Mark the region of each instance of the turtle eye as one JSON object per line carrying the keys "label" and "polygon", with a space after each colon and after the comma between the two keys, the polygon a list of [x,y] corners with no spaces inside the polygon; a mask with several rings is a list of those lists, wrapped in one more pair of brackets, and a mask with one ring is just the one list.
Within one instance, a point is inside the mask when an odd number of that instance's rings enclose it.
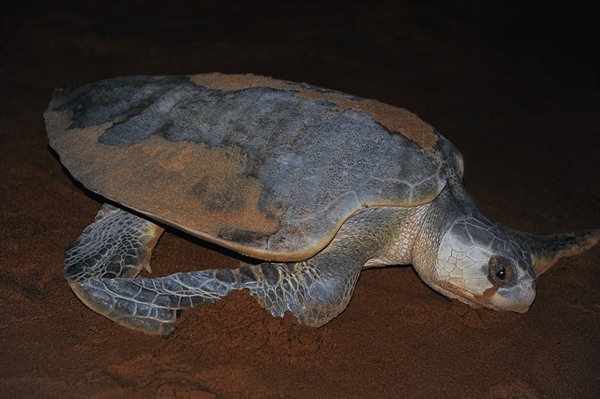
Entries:
{"label": "turtle eye", "polygon": [[504,280],[506,276],[506,269],[504,267],[500,267],[500,269],[495,273],[496,277],[500,280]]}
{"label": "turtle eye", "polygon": [[491,257],[488,266],[488,279],[495,285],[504,285],[508,283],[513,280],[514,274],[514,268],[512,262],[507,258],[500,256],[495,255]]}

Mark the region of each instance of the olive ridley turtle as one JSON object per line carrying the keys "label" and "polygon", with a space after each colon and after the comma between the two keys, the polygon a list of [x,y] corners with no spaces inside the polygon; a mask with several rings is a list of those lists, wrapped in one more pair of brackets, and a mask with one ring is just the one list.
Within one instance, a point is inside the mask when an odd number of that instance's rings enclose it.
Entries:
{"label": "olive ridley turtle", "polygon": [[[287,310],[308,326],[321,326],[340,314],[349,303],[362,268],[412,264],[422,280],[436,291],[470,305],[525,313],[536,298],[536,279],[562,256],[577,254],[593,246],[600,238],[600,229],[552,236],[537,236],[514,231],[484,216],[462,186],[463,157],[453,144],[420,118],[404,109],[313,86],[251,75],[206,74],[192,76],[124,77],[56,90],[45,116],[50,144],[74,178],[107,200],[93,221],[66,251],[64,274],[76,295],[91,309],[125,326],[152,334],[171,334],[180,310],[216,301],[235,290],[247,289],[272,315],[282,317]],[[143,269],[149,270],[151,253],[166,225],[265,262],[228,269],[186,271],[159,278],[137,278]]]}

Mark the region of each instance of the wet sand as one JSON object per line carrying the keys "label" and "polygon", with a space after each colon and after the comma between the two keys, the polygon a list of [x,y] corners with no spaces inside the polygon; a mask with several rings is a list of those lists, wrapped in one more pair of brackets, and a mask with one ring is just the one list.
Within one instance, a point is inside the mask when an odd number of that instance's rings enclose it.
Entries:
{"label": "wet sand", "polygon": [[[466,186],[486,214],[517,229],[546,234],[600,226],[600,103],[598,73],[598,5],[591,3],[397,3],[369,2],[237,3],[162,1],[132,1],[109,8],[101,1],[7,2],[0,6],[0,370],[0,398],[592,398],[600,396],[600,247],[574,258],[564,259],[539,280],[537,301],[525,316],[471,308],[439,295],[423,284],[409,266],[364,271],[348,309],[319,330],[301,326],[291,317],[273,319],[246,293],[237,293],[218,303],[184,312],[173,336],[155,337],[128,330],[87,309],[74,295],[61,275],[64,248],[92,221],[102,201],[71,180],[48,145],[42,117],[55,87],[132,74],[164,75],[214,72],[251,73],[326,87],[408,108],[452,140],[466,157]],[[239,265],[240,257],[174,231],[168,231],[159,243],[152,264],[155,276],[186,270]]]}

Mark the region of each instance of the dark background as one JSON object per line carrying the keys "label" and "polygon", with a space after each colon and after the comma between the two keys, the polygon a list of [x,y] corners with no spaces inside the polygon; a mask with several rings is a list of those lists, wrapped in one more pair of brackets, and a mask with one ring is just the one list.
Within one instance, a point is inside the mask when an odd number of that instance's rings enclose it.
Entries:
{"label": "dark background", "polygon": [[[526,316],[471,309],[436,294],[419,281],[411,268],[393,268],[363,272],[351,305],[340,317],[318,330],[298,326],[292,318],[272,319],[245,293],[184,314],[175,333],[167,338],[151,337],[125,329],[88,310],[75,297],[61,276],[63,248],[92,220],[100,204],[70,179],[47,145],[42,116],[55,87],[132,74],[254,73],[321,86],[387,102],[413,111],[453,141],[466,157],[466,185],[487,215],[516,228],[542,234],[600,226],[599,8],[597,2],[370,2],[67,1],[3,1],[0,6],[0,374],[0,397],[75,398],[345,397],[591,398],[600,396],[600,301],[599,249],[563,261],[539,280],[537,301]],[[171,231],[161,239],[152,265],[156,275],[201,268],[238,265],[227,253]]]}

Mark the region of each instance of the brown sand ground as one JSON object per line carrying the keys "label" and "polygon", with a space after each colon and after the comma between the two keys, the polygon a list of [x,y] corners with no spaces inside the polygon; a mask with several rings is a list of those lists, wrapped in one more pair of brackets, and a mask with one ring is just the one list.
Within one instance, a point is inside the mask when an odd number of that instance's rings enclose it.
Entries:
{"label": "brown sand ground", "polygon": [[[88,310],[74,296],[61,276],[63,249],[92,220],[101,200],[85,192],[70,179],[47,146],[42,116],[54,87],[128,74],[174,74],[210,72],[253,73],[329,87],[408,108],[442,131],[462,150],[466,159],[468,188],[488,215],[516,228],[541,233],[600,227],[600,110],[598,74],[598,5],[594,3],[516,3],[236,2],[127,1],[107,8],[104,1],[2,1],[0,12],[0,397],[5,398],[584,398],[600,397],[600,248],[561,262],[539,281],[537,301],[526,316],[471,309],[440,296],[421,283],[410,267],[364,271],[348,310],[320,330],[298,326],[292,318],[272,319],[247,294],[239,293],[217,304],[185,312],[174,335],[164,338],[129,331]],[[156,276],[176,271],[239,264],[230,254],[170,231],[160,241],[153,264]]]}

